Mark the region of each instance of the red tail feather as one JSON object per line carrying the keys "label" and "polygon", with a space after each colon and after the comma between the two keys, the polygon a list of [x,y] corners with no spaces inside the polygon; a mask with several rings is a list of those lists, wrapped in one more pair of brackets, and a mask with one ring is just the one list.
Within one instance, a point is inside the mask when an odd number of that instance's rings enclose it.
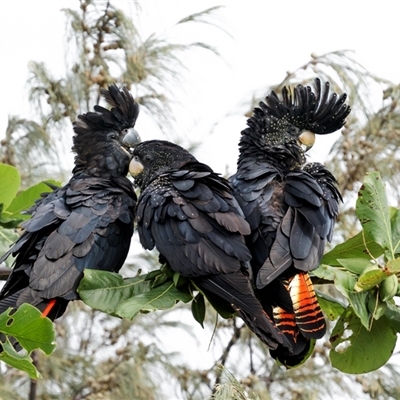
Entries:
{"label": "red tail feather", "polygon": [[53,308],[56,304],[56,299],[51,299],[45,308],[42,313],[42,317],[47,317]]}
{"label": "red tail feather", "polygon": [[302,272],[295,275],[290,282],[288,287],[290,295],[292,299],[296,322],[304,337],[309,338],[320,338],[325,334],[326,328],[325,320],[321,310],[309,275],[305,272]]}

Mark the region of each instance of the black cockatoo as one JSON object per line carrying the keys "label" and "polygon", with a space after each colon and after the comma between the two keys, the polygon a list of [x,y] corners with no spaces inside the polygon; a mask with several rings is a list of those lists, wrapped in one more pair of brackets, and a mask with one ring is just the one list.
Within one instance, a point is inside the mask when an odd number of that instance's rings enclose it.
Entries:
{"label": "black cockatoo", "polygon": [[270,354],[288,366],[297,364],[308,351],[310,339],[323,337],[325,330],[325,321],[317,300],[308,272],[316,268],[323,254],[326,242],[331,240],[339,203],[341,196],[336,187],[336,180],[324,165],[315,162],[306,164],[305,151],[313,145],[315,134],[324,135],[338,130],[343,126],[351,108],[345,104],[346,94],[340,96],[330,92],[329,82],[322,86],[320,80],[316,79],[314,92],[310,87],[298,86],[292,91],[285,87],[282,91],[282,99],[274,91],[261,102],[247,122],[248,127],[241,132],[237,173],[230,178],[234,193],[251,228],[251,232],[246,241],[252,256],[251,262],[257,295],[267,313],[273,312],[275,323],[293,343],[293,350],[280,346]]}
{"label": "black cockatoo", "polygon": [[175,144],[165,141],[152,140],[141,143],[134,148],[130,171],[134,178],[135,183],[141,190],[137,210],[137,227],[141,243],[145,249],[158,249],[161,259],[182,276],[191,280],[206,296],[213,303],[237,313],[260,339],[272,349],[282,346],[292,346],[287,339],[273,323],[254,294],[250,277],[250,253],[245,244],[244,235],[250,234],[250,229],[232,193],[228,181],[213,172],[210,167],[200,162],[186,150]]}
{"label": "black cockatoo", "polygon": [[16,257],[13,270],[0,293],[0,313],[10,307],[17,307],[23,303],[29,303],[37,307],[46,316],[54,320],[63,314],[68,302],[79,298],[76,292],[85,268],[98,269],[116,272],[121,268],[128,253],[132,234],[137,199],[131,181],[126,177],[131,158],[122,141],[125,135],[133,130],[139,111],[138,105],[126,88],[119,90],[116,85],[100,92],[112,108],[108,110],[98,105],[94,107],[95,111],[80,115],[73,125],[74,133],[72,150],[76,153],[72,177],[66,185],[46,195],[30,210],[31,218],[22,224],[23,233],[9,251],[0,258],[0,263],[10,255]]}

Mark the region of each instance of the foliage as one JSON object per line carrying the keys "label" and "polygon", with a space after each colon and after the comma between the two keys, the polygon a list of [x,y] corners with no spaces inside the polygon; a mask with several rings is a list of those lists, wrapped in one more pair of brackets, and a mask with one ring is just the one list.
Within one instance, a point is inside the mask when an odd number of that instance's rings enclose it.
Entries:
{"label": "foliage", "polygon": [[396,304],[394,298],[400,294],[397,275],[400,271],[399,257],[400,231],[399,210],[388,206],[385,189],[379,173],[373,172],[367,174],[359,193],[356,206],[357,214],[363,230],[354,237],[339,245],[324,255],[321,267],[314,272],[317,277],[334,282],[336,287],[346,299],[348,304],[345,308],[333,298],[324,298],[321,305],[326,313],[336,319],[341,314],[332,332],[330,340],[332,344],[330,358],[333,366],[344,372],[351,373],[363,373],[378,369],[390,359],[396,343],[396,333],[399,332],[400,309]]}
{"label": "foliage", "polygon": [[[0,315],[0,327],[2,352],[0,354],[0,359],[10,365],[28,373],[31,378],[38,378],[40,375],[32,361],[30,354],[34,349],[40,349],[47,355],[51,354],[54,349],[55,332],[52,322],[47,318],[43,318],[41,314],[35,307],[25,304],[13,313],[6,311]],[[30,216],[22,211],[30,208],[43,192],[49,191],[50,187],[43,182],[17,194],[21,180],[18,170],[10,165],[0,164],[0,175],[2,179],[0,183],[0,254],[4,254],[7,250],[8,246],[18,238],[18,234],[13,229]],[[17,352],[12,345],[16,341],[28,354],[22,355]]]}
{"label": "foliage", "polygon": [[[41,377],[32,361],[30,354],[37,349],[41,349],[46,355],[50,355],[53,351],[55,347],[55,333],[53,323],[49,319],[42,316],[41,312],[34,307],[28,304],[22,304],[16,312],[8,311],[0,314],[0,327],[2,352],[0,354],[0,360],[20,370],[27,372],[31,378],[35,379]],[[13,346],[16,340],[22,348],[26,350],[28,354],[24,355],[17,352]]]}

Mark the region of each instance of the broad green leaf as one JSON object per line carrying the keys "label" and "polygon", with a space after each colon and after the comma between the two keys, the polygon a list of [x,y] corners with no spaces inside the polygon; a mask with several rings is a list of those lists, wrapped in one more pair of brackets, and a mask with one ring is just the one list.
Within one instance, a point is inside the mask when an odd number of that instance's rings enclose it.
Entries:
{"label": "broad green leaf", "polygon": [[11,230],[17,228],[23,220],[22,218],[16,219],[7,217],[6,211],[0,215],[0,228],[8,229]]}
{"label": "broad green leaf", "polygon": [[[377,290],[373,291],[369,291],[368,294],[367,306],[369,311],[371,314],[373,319],[376,320],[380,319],[386,312],[387,308],[387,304],[385,301],[381,301],[379,297],[379,294]],[[374,322],[371,320],[370,324]],[[371,325],[368,329],[369,331],[370,329]]]}
{"label": "broad green leaf", "polygon": [[368,292],[356,292],[354,289],[356,281],[356,276],[350,273],[351,272],[344,271],[338,268],[331,267],[335,275],[335,283],[337,288],[349,301],[356,314],[360,319],[363,325],[368,329],[369,327],[370,315],[367,306],[367,302]]}
{"label": "broad green leaf", "polygon": [[20,186],[21,180],[20,175],[18,171],[15,167],[8,165],[0,163],[0,204],[3,204],[3,210],[7,208],[10,204],[17,193]]}
{"label": "broad green leaf", "polygon": [[387,307],[385,315],[391,326],[395,331],[400,333],[400,308],[396,305],[389,302],[387,302]]}
{"label": "broad green leaf", "polygon": [[332,270],[332,267],[328,265],[324,264],[320,264],[316,269],[311,272],[312,276],[315,276],[321,279],[332,281],[334,280],[335,276]]}
{"label": "broad green leaf", "polygon": [[191,303],[191,308],[194,319],[204,328],[204,322],[206,310],[204,298],[204,296],[202,293],[198,293]]}
{"label": "broad green leaf", "polygon": [[151,289],[147,292],[134,296],[122,302],[116,309],[116,314],[123,318],[132,319],[140,312],[149,312],[159,310],[171,309],[179,300],[185,303],[190,301],[192,297],[190,293],[180,291],[175,286],[173,282],[169,281],[162,285]]}
{"label": "broad green leaf", "polygon": [[397,258],[393,260],[389,260],[386,265],[388,272],[392,273],[396,273],[400,271],[400,258]]}
{"label": "broad green leaf", "polygon": [[[383,254],[383,250],[381,246],[375,242],[367,232],[361,231],[356,235],[343,243],[337,245],[323,256],[321,263],[331,265],[342,265],[341,263],[345,259],[362,259],[371,260],[371,255],[376,258]],[[340,258],[341,262],[338,261]]]}
{"label": "broad green leaf", "polygon": [[368,172],[364,179],[364,182],[359,191],[359,195],[356,204],[356,212],[365,232],[368,232],[373,240],[384,248],[393,251],[390,214],[388,206],[385,188],[380,176],[379,172]]}
{"label": "broad green leaf", "polygon": [[[22,219],[22,220],[30,218],[30,215],[25,214],[21,214],[21,212],[27,210],[33,205],[36,200],[40,199],[41,194],[50,192],[53,190],[45,182],[41,182],[21,192],[13,199],[11,203],[4,212],[5,216],[16,219]],[[53,181],[48,182],[52,184],[57,184],[57,182]]]}
{"label": "broad green leaf", "polygon": [[370,372],[379,368],[385,364],[391,356],[396,343],[396,334],[385,316],[374,322],[370,331],[363,326],[359,318],[355,315],[351,309],[347,309],[338,321],[332,332],[330,340],[332,344],[332,349],[330,352],[330,358],[332,366],[345,373],[357,374]]}
{"label": "broad green leaf", "polygon": [[379,296],[382,301],[386,301],[390,300],[396,295],[399,288],[399,284],[397,275],[394,274],[389,276],[384,280],[383,280],[379,286]]}
{"label": "broad green leaf", "polygon": [[359,292],[349,291],[347,294],[348,299],[353,310],[356,315],[360,320],[365,329],[370,330],[371,326],[370,319],[370,312],[368,306],[369,292],[367,291],[363,292]]}
{"label": "broad green leaf", "polygon": [[55,333],[53,324],[51,320],[42,316],[41,312],[33,306],[25,303],[20,306],[12,315],[10,315],[11,309],[1,314],[0,315],[0,332],[13,337],[19,342],[21,346],[29,352],[36,349],[41,349],[45,354],[50,355],[55,348]]}
{"label": "broad green leaf", "polygon": [[364,258],[348,258],[346,259],[337,259],[337,260],[343,267],[349,271],[358,275],[362,274],[366,268],[376,265],[369,260]]}
{"label": "broad green leaf", "polygon": [[30,356],[25,354],[21,354],[16,351],[11,344],[7,338],[4,344],[3,342],[2,345],[3,350],[0,354],[0,360],[15,368],[27,373],[31,379],[37,379],[41,377],[40,373],[37,370],[35,366],[32,361],[33,361]]}
{"label": "broad green leaf", "polygon": [[316,295],[317,293],[318,302],[322,310],[329,319],[333,321],[339,318],[343,313],[346,307],[342,302],[335,298],[326,294],[315,289]]}
{"label": "broad green leaf", "polygon": [[83,278],[78,288],[78,292],[82,300],[91,307],[116,316],[116,310],[121,302],[132,297],[146,292],[150,290],[150,285],[151,281],[146,280],[146,275],[142,275],[132,278],[125,279],[119,274],[106,271],[85,269]]}
{"label": "broad green leaf", "polygon": [[338,268],[331,267],[331,269],[334,274],[334,279],[337,286],[340,291],[346,296],[349,291],[354,291],[354,287],[356,282],[356,278],[354,274],[351,273]]}

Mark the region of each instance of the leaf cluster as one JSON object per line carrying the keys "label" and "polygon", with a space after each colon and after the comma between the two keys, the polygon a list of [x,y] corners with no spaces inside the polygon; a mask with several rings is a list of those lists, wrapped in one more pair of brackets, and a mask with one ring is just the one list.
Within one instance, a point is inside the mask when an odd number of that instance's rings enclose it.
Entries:
{"label": "leaf cluster", "polygon": [[[52,322],[47,318],[43,318],[40,312],[34,307],[24,303],[16,312],[6,311],[0,315],[0,335],[2,352],[0,354],[0,359],[10,365],[28,373],[31,378],[38,378],[40,375],[32,361],[30,354],[36,349],[40,349],[47,355],[51,354],[55,347],[55,332]],[[29,215],[23,211],[30,208],[43,192],[48,192],[52,189],[48,185],[56,182],[48,183],[42,182],[18,193],[21,181],[20,174],[15,167],[0,163],[0,174],[2,178],[0,182],[0,254],[6,253],[8,246],[16,240],[18,236],[14,229],[24,220],[28,219]],[[19,354],[13,346],[17,341],[27,354]],[[7,260],[7,264],[13,262]]]}
{"label": "leaf cluster", "polygon": [[358,195],[355,211],[363,229],[357,235],[340,244],[323,256],[321,266],[313,272],[319,278],[333,283],[344,298],[346,303],[320,293],[320,305],[331,320],[337,320],[330,339],[332,346],[330,357],[333,366],[346,373],[363,373],[375,370],[386,364],[393,352],[397,340],[396,333],[400,331],[400,310],[395,301],[400,294],[398,279],[400,268],[400,210],[388,206],[385,187],[378,172],[367,173]]}

